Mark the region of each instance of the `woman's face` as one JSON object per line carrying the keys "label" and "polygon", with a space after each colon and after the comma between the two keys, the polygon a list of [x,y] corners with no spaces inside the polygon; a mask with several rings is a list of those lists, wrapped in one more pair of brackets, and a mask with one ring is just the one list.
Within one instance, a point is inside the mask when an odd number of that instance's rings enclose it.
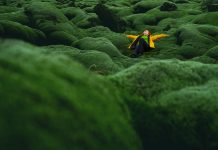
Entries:
{"label": "woman's face", "polygon": [[150,31],[146,30],[142,33],[145,35],[149,35],[149,32]]}

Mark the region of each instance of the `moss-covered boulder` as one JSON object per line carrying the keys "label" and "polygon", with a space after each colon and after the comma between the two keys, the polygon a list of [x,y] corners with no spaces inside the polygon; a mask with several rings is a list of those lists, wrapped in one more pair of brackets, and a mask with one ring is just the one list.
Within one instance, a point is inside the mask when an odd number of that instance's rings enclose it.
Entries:
{"label": "moss-covered boulder", "polygon": [[56,7],[56,6],[51,3],[47,2],[38,2],[36,1],[31,3],[25,7],[25,13],[27,14],[33,25],[38,25],[43,21],[52,21],[54,23],[66,22],[68,20],[66,16],[57,8]]}
{"label": "moss-covered boulder", "polygon": [[[29,18],[31,22],[31,26],[33,26],[44,32],[44,33],[48,35],[48,40],[43,44],[64,44],[69,45],[73,42],[79,37],[83,37],[85,33],[77,27],[74,23],[69,21],[67,17],[64,15],[64,11],[68,15],[68,10],[61,9],[58,9],[54,4],[46,2],[33,2],[25,7],[25,11]],[[71,15],[67,16],[70,17],[70,16]]]}
{"label": "moss-covered boulder", "polygon": [[217,33],[212,31],[216,31],[214,27],[210,28],[209,26],[200,26],[191,24],[187,24],[187,25],[182,26],[177,30],[176,34],[177,40],[177,44],[181,46],[181,47],[178,52],[179,54],[188,59],[195,57],[200,56],[207,52],[208,50],[209,49],[216,45],[216,37],[215,39],[212,35]]}
{"label": "moss-covered boulder", "polygon": [[85,50],[95,50],[107,53],[109,56],[114,57],[120,57],[122,56],[118,49],[107,39],[103,37],[95,38],[90,37],[86,37],[73,43],[73,47],[74,46],[80,49]]}
{"label": "moss-covered boulder", "polygon": [[185,149],[192,150],[206,149],[211,150],[216,149],[218,146],[217,142],[218,138],[217,133],[218,126],[217,122],[218,122],[217,116],[218,104],[217,98],[218,98],[217,90],[218,86],[218,65],[204,64],[191,61],[186,62],[167,60],[164,61],[154,60],[152,61],[142,62],[131,67],[110,77],[110,79],[114,81],[116,85],[120,86],[125,91],[123,91],[125,99],[129,107],[133,120],[133,124],[143,143],[143,149],[154,150],[165,149],[172,150],[176,149],[183,150]]}
{"label": "moss-covered boulder", "polygon": [[117,33],[110,30],[109,28],[101,26],[95,26],[97,27],[93,27],[86,30],[86,31],[89,36],[94,38],[95,37],[104,37],[110,40],[123,54],[126,54],[128,51],[128,46],[130,43],[130,42],[126,35],[121,33]]}
{"label": "moss-covered boulder", "polygon": [[202,0],[202,1],[201,5],[203,10],[206,10],[210,12],[214,11],[218,11],[218,1],[216,0]]}
{"label": "moss-covered boulder", "polygon": [[0,13],[10,13],[18,11],[19,9],[16,7],[4,5],[0,5]]}
{"label": "moss-covered boulder", "polygon": [[160,6],[163,2],[161,0],[157,0],[153,1],[155,0],[152,1],[148,0],[150,1],[146,0],[148,1],[140,1],[133,6],[134,12],[137,13],[144,13],[156,7]]}
{"label": "moss-covered boulder", "polygon": [[161,5],[160,10],[163,11],[173,11],[177,9],[177,7],[175,3],[171,2],[165,2]]}
{"label": "moss-covered boulder", "polygon": [[159,96],[162,96],[172,91],[179,90],[184,87],[190,86],[194,86],[199,85],[206,82],[212,78],[217,78],[218,70],[216,65],[211,66],[202,64],[197,62],[189,61],[191,62],[184,62],[176,60],[152,60],[150,61],[145,61],[137,64],[110,77],[117,84],[127,91],[132,94],[136,94],[141,96],[147,101],[157,100]]}
{"label": "moss-covered boulder", "polygon": [[26,15],[23,10],[16,7],[4,6],[0,6],[0,20],[7,20],[17,22],[22,24],[27,25],[29,24],[29,20],[27,16]]}
{"label": "moss-covered boulder", "polygon": [[55,31],[48,35],[49,43],[56,44],[70,45],[75,41],[78,39],[74,36],[70,34],[65,32],[66,31]]}
{"label": "moss-covered boulder", "polygon": [[110,28],[113,31],[117,32],[121,32],[125,31],[125,28],[126,22],[112,11],[111,12],[110,8],[105,5],[104,5],[100,3],[99,4],[95,6],[94,11],[98,16],[102,23],[102,25],[103,25]]}
{"label": "moss-covered boulder", "polygon": [[74,47],[62,45],[50,45],[44,47],[50,55],[56,55],[54,56],[62,55],[66,55],[77,61],[85,66],[89,71],[94,72],[99,74],[104,75],[112,74],[119,71],[123,68],[122,64],[117,64],[113,61],[109,55],[103,52],[91,50],[87,51],[81,50]]}
{"label": "moss-covered boulder", "polygon": [[87,0],[89,1],[85,0],[75,0],[75,6],[80,8],[83,9],[88,8],[86,7],[91,7],[97,5],[98,1],[94,0]]}
{"label": "moss-covered boulder", "polygon": [[73,7],[67,7],[60,10],[63,12],[63,13],[67,18],[75,23],[76,23],[86,18],[87,15],[86,12],[79,8]]}
{"label": "moss-covered boulder", "polygon": [[[169,0],[178,4],[190,3],[189,2],[189,0]],[[196,0],[196,2],[197,2],[197,1]]]}
{"label": "moss-covered boulder", "polygon": [[144,149],[153,150],[165,149],[172,150],[176,149],[181,150],[197,150],[202,149],[213,150],[218,148],[217,139],[218,141],[218,124],[217,114],[218,106],[218,102],[217,100],[218,96],[217,92],[218,84],[217,80],[213,80],[204,83],[200,86],[184,87],[184,89],[172,91],[171,93],[162,95],[158,102],[151,103],[147,103],[139,99],[132,100],[134,99],[129,98],[128,104],[130,109],[132,113],[133,121],[135,128],[143,141],[143,145]]}
{"label": "moss-covered boulder", "polygon": [[86,68],[91,71],[95,72],[99,74],[105,75],[112,74],[121,70],[122,68],[122,67],[117,65],[110,57],[109,55],[103,52],[97,51],[84,51],[86,52],[81,52],[77,54],[72,56],[74,59],[80,62],[85,65]]}
{"label": "moss-covered boulder", "polygon": [[193,22],[193,23],[198,24],[205,24],[217,26],[218,24],[218,20],[217,19],[213,19],[218,15],[218,12],[207,12],[209,13],[205,13],[201,14],[194,19]]}
{"label": "moss-covered boulder", "polygon": [[216,59],[215,59],[212,57],[206,56],[205,55],[201,56],[195,57],[190,60],[195,61],[207,64],[213,64],[217,62]]}
{"label": "moss-covered boulder", "polygon": [[0,20],[0,33],[1,37],[12,38],[22,39],[28,41],[32,43],[38,44],[42,44],[46,38],[45,34],[42,32],[36,29],[31,28],[29,27],[16,22],[5,20]]}
{"label": "moss-covered boulder", "polygon": [[216,46],[212,48],[205,54],[208,56],[217,60],[218,60],[218,46]]}
{"label": "moss-covered boulder", "polygon": [[[149,29],[154,28],[153,30],[152,31],[156,28],[158,28],[157,24],[162,20],[169,17],[173,18],[176,16],[174,15],[180,16],[181,14],[179,12],[171,13],[167,11],[160,11],[160,9],[158,8],[154,8],[145,13],[134,14],[130,15],[125,18],[128,23],[128,27],[134,29],[139,32],[140,30],[140,32],[144,31],[145,28]],[[160,31],[159,29],[158,31]]]}
{"label": "moss-covered boulder", "polygon": [[100,77],[87,72],[82,66],[63,55],[56,56],[46,54],[46,49],[41,49],[22,42],[12,41],[1,41],[0,46],[0,74],[1,80],[0,89],[1,127],[0,144],[3,149],[82,149],[134,149],[140,149],[140,145],[137,136],[129,124],[126,108],[122,101],[117,89],[109,82]]}
{"label": "moss-covered boulder", "polygon": [[39,29],[47,34],[50,34],[57,31],[61,31],[74,36],[77,38],[81,38],[85,36],[87,36],[85,32],[77,27],[77,26],[70,22],[60,23],[55,24],[49,21],[47,21],[40,23],[40,25],[38,27]]}

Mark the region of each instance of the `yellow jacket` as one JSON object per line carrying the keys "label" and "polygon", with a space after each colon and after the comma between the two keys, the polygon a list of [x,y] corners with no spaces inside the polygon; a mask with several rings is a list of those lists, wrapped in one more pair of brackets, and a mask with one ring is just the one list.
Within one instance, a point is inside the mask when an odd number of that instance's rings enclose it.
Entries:
{"label": "yellow jacket", "polygon": [[[153,35],[155,36],[151,35],[150,36],[149,46],[152,48],[155,48],[154,41],[155,41],[161,38],[167,37],[170,35],[164,34],[160,34],[158,35]],[[127,35],[128,38],[133,39],[133,42],[130,44],[128,48],[130,48],[134,42],[138,37],[139,36],[141,35]]]}

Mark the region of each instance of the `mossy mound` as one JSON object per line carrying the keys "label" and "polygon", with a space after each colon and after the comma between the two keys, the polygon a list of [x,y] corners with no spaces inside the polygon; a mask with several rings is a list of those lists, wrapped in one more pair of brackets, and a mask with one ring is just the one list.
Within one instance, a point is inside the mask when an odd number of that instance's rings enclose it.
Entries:
{"label": "mossy mound", "polygon": [[218,83],[217,80],[212,80],[207,82],[200,86],[186,87],[183,89],[174,91],[171,93],[162,95],[158,102],[151,103],[147,103],[143,101],[137,99],[133,100],[131,99],[128,103],[134,119],[133,123],[138,133],[143,141],[144,149],[153,150],[165,149],[172,150],[176,149],[181,150],[197,150],[202,149],[213,150],[218,148],[217,139],[218,141],[218,121],[217,117],[218,103],[217,99],[218,97],[217,91],[218,87]]}
{"label": "mossy mound", "polygon": [[29,23],[28,17],[25,15],[23,10],[19,8],[15,7],[5,6],[0,6],[0,20],[7,20],[17,22],[23,24],[28,25]]}
{"label": "mossy mound", "polygon": [[61,9],[61,10],[67,18],[73,22],[74,23],[76,23],[86,18],[87,15],[86,12],[79,8],[73,7],[69,7],[65,8]]}
{"label": "mossy mound", "polygon": [[184,62],[176,60],[152,60],[150,61],[146,61],[139,63],[135,65],[110,77],[115,83],[122,88],[127,90],[130,94],[136,94],[142,96],[146,101],[150,101],[157,100],[159,96],[163,96],[169,92],[181,89],[188,86],[194,86],[205,83],[212,78],[217,78],[218,70],[216,65],[206,65],[196,62]]}
{"label": "mossy mound", "polygon": [[207,64],[213,64],[217,62],[216,59],[215,59],[212,57],[207,56],[203,55],[204,56],[195,57],[192,59],[191,60],[191,61],[195,61]]}
{"label": "mossy mound", "polygon": [[162,11],[161,12],[159,8],[154,8],[145,13],[133,14],[126,17],[125,18],[128,23],[128,27],[135,30],[139,31],[143,31],[146,28],[151,30],[151,27],[158,28],[157,24],[162,20],[171,17],[169,18],[174,18],[181,17],[186,14],[179,11]]}
{"label": "mossy mound", "polygon": [[50,42],[48,43],[50,43],[57,44],[55,43],[66,45],[70,45],[78,39],[74,36],[70,34],[63,31],[55,31],[48,35],[48,38]]}
{"label": "mossy mound", "polygon": [[0,35],[3,37],[11,38],[15,38],[22,39],[28,41],[32,43],[39,44],[43,43],[46,38],[45,34],[42,32],[36,29],[33,29],[29,27],[16,22],[5,20],[0,20]]}
{"label": "mossy mound", "polygon": [[133,124],[143,143],[143,149],[153,150],[166,149],[172,150],[176,149],[181,150],[187,149],[188,150],[194,150],[205,149],[212,150],[218,148],[218,144],[216,142],[218,139],[217,132],[218,122],[217,118],[218,102],[217,100],[218,96],[217,91],[218,87],[217,74],[218,76],[217,65],[205,64],[189,61],[185,62],[168,60],[163,61],[157,60],[142,62],[131,67],[110,77],[111,80],[122,89],[125,96],[124,97],[129,107],[133,120]]}
{"label": "mossy mound", "polygon": [[0,20],[5,20],[12,21],[26,25],[29,25],[30,23],[28,18],[24,13],[23,11],[16,11],[18,12],[6,13],[0,14]]}
{"label": "mossy mound", "polygon": [[85,50],[95,50],[104,52],[108,54],[109,56],[114,57],[120,57],[122,56],[118,49],[107,39],[102,37],[96,38],[88,37],[86,37],[73,43],[73,47],[74,46],[80,49]]}
{"label": "mossy mound", "polygon": [[122,18],[129,15],[133,14],[133,10],[134,12],[133,8],[128,5],[126,6],[120,6],[122,7],[116,6],[111,6],[110,9],[118,16]]}
{"label": "mossy mound", "polygon": [[55,24],[49,21],[47,21],[41,23],[40,24],[38,27],[39,29],[47,34],[51,34],[52,32],[61,31],[69,34],[76,37],[77,38],[81,38],[85,36],[87,36],[85,32],[77,27],[72,23],[71,22],[59,23]]}
{"label": "mossy mound", "polygon": [[163,11],[175,11],[177,8],[176,4],[172,2],[165,2],[161,5],[160,10]]}
{"label": "mossy mound", "polygon": [[128,50],[128,46],[130,43],[128,39],[125,34],[117,33],[110,30],[109,28],[101,26],[95,26],[97,27],[93,27],[86,30],[87,34],[92,37],[94,38],[95,37],[104,37],[110,40],[123,54],[127,54]]}
{"label": "mossy mound", "polygon": [[210,28],[210,26],[202,26],[190,24],[188,25],[189,24],[182,26],[178,29],[176,34],[177,40],[177,44],[181,46],[180,50],[177,52],[184,57],[189,59],[195,57],[200,56],[207,52],[210,48],[216,45],[216,41],[217,39],[213,36],[214,34],[217,35],[217,32],[212,32],[217,30],[216,29],[215,27]]}
{"label": "mossy mound", "polygon": [[216,0],[202,0],[202,4],[201,2],[202,8],[204,10],[206,10],[210,12],[214,11],[218,11],[218,1]]}
{"label": "mossy mound", "polygon": [[61,45],[47,45],[49,46],[44,46],[41,48],[45,48],[47,53],[51,55],[52,54],[65,54],[69,53],[72,54],[76,54],[80,53],[81,50],[80,50],[76,48],[71,46]]}
{"label": "mossy mound", "polygon": [[40,49],[24,43],[15,41],[1,41],[0,52],[0,72],[1,80],[0,89],[1,124],[0,129],[1,133],[0,137],[1,148],[6,149],[95,149],[141,149],[135,133],[128,123],[125,106],[122,101],[116,88],[109,82],[84,70],[81,66],[65,56],[61,55],[57,56],[45,54],[46,50]]}
{"label": "mossy mound", "polygon": [[91,7],[97,5],[98,1],[94,0],[75,0],[75,6],[80,8],[83,9],[88,8],[86,7]]}
{"label": "mossy mound", "polygon": [[4,5],[0,5],[0,13],[10,13],[15,12],[19,10],[17,7],[13,7]]}
{"label": "mossy mound", "polygon": [[60,9],[56,8],[52,3],[44,2],[33,2],[25,7],[25,11],[29,18],[31,23],[31,26],[35,27],[48,35],[48,41],[45,41],[44,45],[45,44],[64,44],[69,45],[73,42],[79,37],[79,38],[84,37],[85,33],[81,30],[75,25],[71,22],[68,19],[63,13]]}
{"label": "mossy mound", "polygon": [[27,14],[33,25],[39,25],[42,21],[46,20],[47,21],[51,21],[55,23],[66,22],[68,21],[67,17],[57,8],[52,3],[46,2],[35,2],[31,3],[25,7],[25,13]]}
{"label": "mossy mound", "polygon": [[213,18],[216,18],[218,16],[218,12],[207,12],[209,13],[205,13],[201,14],[194,19],[193,22],[193,23],[198,24],[207,24],[211,25],[218,26],[218,20]]}
{"label": "mossy mound", "polygon": [[137,13],[144,13],[156,7],[160,6],[163,2],[162,0],[158,0],[152,1],[148,0],[150,1],[146,0],[148,1],[140,1],[133,6],[134,12]]}
{"label": "mossy mound", "polygon": [[75,24],[78,26],[78,27],[86,29],[89,28],[97,26],[101,24],[99,19],[97,15],[94,13],[91,13],[87,14],[87,17],[81,21]]}
{"label": "mossy mound", "polygon": [[57,56],[62,54],[66,55],[84,65],[89,71],[97,73],[103,75],[114,74],[114,73],[119,71],[123,68],[122,64],[116,64],[110,57],[110,56],[103,52],[91,50],[87,51],[81,50],[70,46],[60,45],[49,45],[51,46],[47,46],[43,47],[46,48],[48,53],[51,55],[57,55]]}
{"label": "mossy mound", "polygon": [[107,6],[100,3],[99,4],[95,6],[94,11],[98,16],[101,21],[103,26],[109,27],[112,31],[118,32],[122,32],[126,30],[125,29],[126,22],[115,13]]}
{"label": "mossy mound", "polygon": [[218,60],[218,46],[216,46],[212,48],[205,54],[208,56],[217,60]]}
{"label": "mossy mound", "polygon": [[95,51],[84,51],[86,52],[82,52],[75,55],[73,55],[73,58],[78,61],[85,65],[85,67],[91,71],[96,72],[96,73],[104,75],[113,74],[116,72],[120,71],[122,68],[115,63],[113,61],[110,57],[110,56],[103,52]]}

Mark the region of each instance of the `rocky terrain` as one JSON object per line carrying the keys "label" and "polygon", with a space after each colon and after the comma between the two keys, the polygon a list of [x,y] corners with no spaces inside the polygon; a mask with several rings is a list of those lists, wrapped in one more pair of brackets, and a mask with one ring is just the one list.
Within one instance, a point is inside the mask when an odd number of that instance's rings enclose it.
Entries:
{"label": "rocky terrain", "polygon": [[[212,0],[66,0],[0,0],[0,118],[0,143],[1,149],[14,150],[45,150],[139,150],[218,150],[218,144],[218,12],[218,0]],[[145,29],[150,30],[153,35],[163,33],[171,36],[155,42],[156,48],[137,58],[130,58],[131,51],[127,46],[132,42],[125,35],[130,34],[138,35]]]}

